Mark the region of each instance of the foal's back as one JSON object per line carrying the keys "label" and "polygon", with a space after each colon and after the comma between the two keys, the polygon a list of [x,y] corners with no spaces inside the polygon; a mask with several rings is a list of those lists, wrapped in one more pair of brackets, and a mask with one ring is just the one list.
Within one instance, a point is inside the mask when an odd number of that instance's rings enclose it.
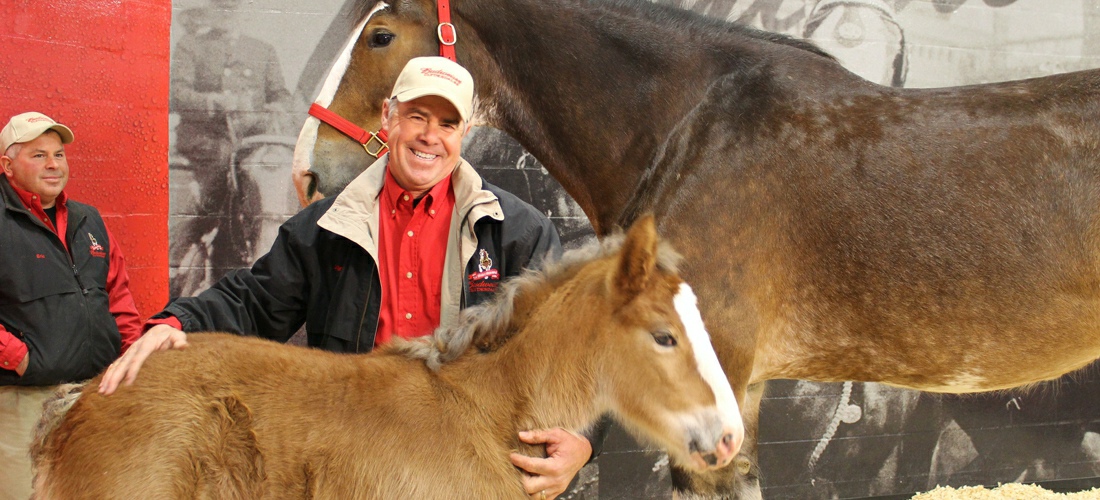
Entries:
{"label": "foal's back", "polygon": [[[147,361],[137,382],[108,398],[95,393],[96,381],[87,384],[84,393],[46,442],[43,455],[54,458],[54,464],[41,464],[51,481],[42,498],[119,498],[136,495],[148,498],[356,498],[510,497],[521,494],[515,470],[507,465],[506,451],[470,436],[486,436],[479,423],[454,409],[454,401],[442,412],[438,400],[446,391],[420,361],[393,354],[343,355],[283,345],[259,339],[221,334],[189,335],[189,349],[158,352]],[[515,490],[499,491],[500,485],[515,483]],[[65,443],[80,441],[80,447],[65,447]]]}

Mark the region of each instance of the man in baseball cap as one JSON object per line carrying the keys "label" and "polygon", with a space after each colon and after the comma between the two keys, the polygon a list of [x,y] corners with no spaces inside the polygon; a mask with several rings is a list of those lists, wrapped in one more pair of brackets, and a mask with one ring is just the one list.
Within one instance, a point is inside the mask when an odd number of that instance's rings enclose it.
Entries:
{"label": "man in baseball cap", "polygon": [[[546,215],[509,192],[487,183],[461,155],[462,141],[469,131],[474,105],[474,81],[468,70],[443,57],[423,57],[410,60],[395,81],[391,97],[382,102],[382,127],[388,131],[389,153],[378,158],[336,196],[314,201],[279,230],[290,237],[277,239],[272,249],[253,266],[218,282],[212,291],[177,299],[149,322],[156,324],[103,376],[99,392],[110,395],[120,384],[132,382],[145,358],[154,350],[186,346],[186,331],[233,331],[286,340],[307,316],[311,325],[326,329],[309,342],[316,347],[339,352],[364,352],[394,339],[429,335],[436,327],[457,325],[460,309],[490,300],[502,281],[561,252],[558,233]],[[521,432],[518,438],[554,451],[549,459],[512,454],[512,463],[525,470],[524,489],[537,498],[553,498],[564,491],[575,474],[593,456],[590,439],[561,428]],[[249,320],[226,312],[236,310],[257,315]],[[602,427],[591,441],[600,442]]]}
{"label": "man in baseball cap", "polygon": [[30,497],[32,476],[28,450],[34,427],[41,414],[41,403],[62,383],[79,381],[95,376],[141,335],[141,321],[128,286],[128,278],[120,247],[95,208],[67,198],[64,191],[70,175],[65,146],[75,138],[69,128],[38,112],[27,112],[12,117],[0,132],[0,234],[5,234],[4,251],[0,253],[0,273],[7,275],[6,286],[0,288],[0,303],[9,304],[0,311],[0,464],[0,499]]}

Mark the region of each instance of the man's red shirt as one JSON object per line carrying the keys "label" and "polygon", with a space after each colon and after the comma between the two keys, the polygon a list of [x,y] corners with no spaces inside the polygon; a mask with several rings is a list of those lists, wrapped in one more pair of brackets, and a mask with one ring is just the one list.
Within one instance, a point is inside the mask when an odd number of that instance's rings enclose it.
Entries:
{"label": "man's red shirt", "polygon": [[440,324],[440,302],[443,271],[455,198],[450,175],[438,183],[416,202],[409,193],[398,185],[387,170],[380,200],[378,261],[382,295],[375,346],[383,345],[395,336],[412,338],[429,334]]}

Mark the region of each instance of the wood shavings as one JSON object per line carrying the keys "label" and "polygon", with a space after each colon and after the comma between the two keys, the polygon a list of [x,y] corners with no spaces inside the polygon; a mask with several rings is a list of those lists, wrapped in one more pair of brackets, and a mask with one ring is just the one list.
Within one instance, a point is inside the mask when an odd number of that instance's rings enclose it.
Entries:
{"label": "wood shavings", "polygon": [[1047,490],[1035,485],[1028,485],[1016,483],[1008,483],[991,490],[978,486],[973,486],[954,488],[942,486],[930,491],[913,496],[911,500],[1100,500],[1100,488],[1074,493],[1057,493]]}

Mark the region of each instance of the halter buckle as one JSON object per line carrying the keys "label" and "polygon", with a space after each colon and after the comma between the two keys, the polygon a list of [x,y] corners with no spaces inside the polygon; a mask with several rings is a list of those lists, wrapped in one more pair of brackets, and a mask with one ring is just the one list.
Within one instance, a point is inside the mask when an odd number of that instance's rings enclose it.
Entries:
{"label": "halter buckle", "polygon": [[[457,33],[455,27],[452,23],[446,22],[437,25],[437,35],[441,44],[447,46],[454,46],[457,40]],[[447,27],[446,34],[444,28]]]}
{"label": "halter buckle", "polygon": [[[362,144],[367,153],[376,159],[387,149],[388,145],[377,133],[370,132],[370,138]],[[378,146],[373,152],[371,149],[371,143],[377,140]]]}

